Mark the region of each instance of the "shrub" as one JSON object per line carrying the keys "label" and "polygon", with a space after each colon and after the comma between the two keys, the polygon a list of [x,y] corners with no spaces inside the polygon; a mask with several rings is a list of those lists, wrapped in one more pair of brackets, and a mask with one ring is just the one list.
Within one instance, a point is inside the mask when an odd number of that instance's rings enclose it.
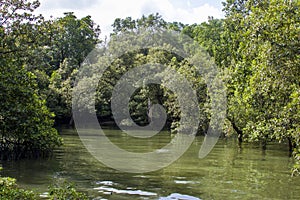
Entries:
{"label": "shrub", "polygon": [[88,198],[86,194],[76,191],[76,190],[73,184],[65,182],[61,185],[53,185],[49,187],[49,196],[51,200],[88,200]]}
{"label": "shrub", "polygon": [[33,192],[33,191],[21,189],[17,187],[16,180],[16,179],[8,177],[0,177],[0,199],[3,200],[32,200],[36,199],[36,195]]}
{"label": "shrub", "polygon": [[53,115],[46,106],[45,101],[38,93],[38,90],[34,75],[26,70],[16,62],[2,59],[0,62],[1,67],[0,74],[0,100],[1,104],[0,109],[0,159],[4,160],[9,159],[16,159],[32,157],[41,157],[48,156],[56,146],[59,146],[62,142],[62,140],[55,129],[53,127]]}

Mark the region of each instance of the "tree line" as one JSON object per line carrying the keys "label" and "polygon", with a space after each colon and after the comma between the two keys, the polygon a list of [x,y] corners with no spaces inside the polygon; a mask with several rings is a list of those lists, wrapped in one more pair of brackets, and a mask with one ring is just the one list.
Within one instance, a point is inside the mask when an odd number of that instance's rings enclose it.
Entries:
{"label": "tree line", "polygon": [[[27,157],[47,156],[57,146],[62,145],[62,139],[52,126],[72,122],[72,93],[79,68],[86,57],[94,48],[105,49],[111,46],[116,36],[145,29],[149,31],[170,30],[187,35],[203,47],[214,61],[227,88],[227,115],[223,131],[225,137],[236,136],[239,142],[259,142],[265,150],[269,142],[287,143],[291,152],[295,159],[295,167],[292,173],[297,174],[300,165],[300,69],[299,65],[300,41],[299,26],[300,22],[299,1],[259,0],[250,0],[246,1],[228,0],[223,3],[224,19],[216,19],[209,17],[207,22],[196,24],[184,24],[180,22],[167,22],[157,13],[135,19],[128,17],[123,19],[117,18],[112,25],[113,30],[110,36],[110,41],[101,41],[99,38],[101,31],[89,15],[80,19],[71,12],[65,13],[64,17],[47,20],[40,15],[36,17],[32,12],[40,5],[38,1],[17,0],[19,1],[1,1],[0,36],[0,59],[1,65],[0,80],[0,155],[1,159],[17,159]],[[193,66],[185,59],[173,53],[155,49],[140,49],[123,55],[113,61],[104,73],[97,87],[95,107],[98,118],[102,121],[113,122],[111,103],[112,89],[123,74],[136,67],[148,63],[160,63],[177,71],[191,81],[198,97],[200,112],[199,135],[206,133],[211,116],[210,98],[205,81]],[[163,105],[167,112],[166,128],[176,133],[180,127],[179,123],[181,116],[176,94],[160,85],[150,84],[139,89],[132,95],[129,105],[130,114],[136,124],[145,125],[149,123],[149,102]]]}

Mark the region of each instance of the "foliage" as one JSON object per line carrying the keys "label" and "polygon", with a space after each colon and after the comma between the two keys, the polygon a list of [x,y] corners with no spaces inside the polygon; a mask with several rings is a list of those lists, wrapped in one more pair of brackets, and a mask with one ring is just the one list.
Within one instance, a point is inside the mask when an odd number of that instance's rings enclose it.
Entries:
{"label": "foliage", "polygon": [[43,18],[37,17],[26,11],[32,12],[39,4],[38,2],[31,3],[24,0],[22,1],[13,1],[1,2],[1,9],[3,12],[0,23],[1,36],[0,57],[0,64],[1,68],[0,75],[0,100],[1,104],[0,111],[0,145],[1,159],[17,159],[27,157],[33,157],[46,156],[50,154],[53,148],[61,144],[61,139],[53,126],[52,114],[45,105],[45,100],[39,95],[36,81],[36,77],[25,69],[31,63],[27,62],[33,57],[30,54],[32,49],[38,46],[34,38],[37,33],[37,26]]}
{"label": "foliage", "polygon": [[5,200],[12,200],[10,199],[19,200],[32,200],[36,199],[36,195],[31,191],[18,188],[17,184],[15,179],[8,177],[0,177],[0,199]]}
{"label": "foliage", "polygon": [[0,56],[7,56],[12,55],[19,56],[26,60],[26,56],[29,56],[29,51],[37,45],[36,41],[38,34],[37,25],[41,23],[42,20],[42,16],[36,16],[31,13],[41,4],[37,1],[31,2],[27,0],[19,0],[17,1],[1,1],[0,4],[1,15],[0,22],[0,34],[1,38],[0,47]]}
{"label": "foliage", "polygon": [[87,200],[88,198],[89,197],[85,194],[77,191],[76,190],[74,187],[74,185],[66,182],[62,183],[64,184],[57,185],[53,185],[49,187],[49,194],[50,200]]}
{"label": "foliage", "polygon": [[48,90],[46,93],[47,99],[47,105],[55,114],[57,120],[63,121],[71,118],[71,93],[75,76],[78,69],[85,58],[95,47],[100,41],[99,39],[100,29],[98,25],[97,27],[89,15],[80,19],[79,19],[71,12],[69,13],[65,13],[65,16],[46,23],[50,26],[48,27],[50,40],[45,50],[46,58],[51,66],[50,70],[45,72],[50,75],[49,82],[50,82]]}
{"label": "foliage", "polygon": [[297,154],[299,146],[299,109],[299,92],[300,88],[299,53],[300,49],[299,36],[300,19],[299,18],[299,1],[256,1],[227,1],[225,8],[227,12],[226,29],[233,48],[230,49],[232,61],[229,70],[232,78],[229,82],[229,86],[232,90],[229,100],[229,115],[231,118],[243,132],[244,139],[251,141],[261,141],[264,148],[268,141],[273,140],[280,142],[289,140],[290,149],[294,151],[295,158],[298,158]]}
{"label": "foliage", "polygon": [[225,24],[224,19],[214,19],[213,17],[209,17],[208,22],[204,22],[198,25],[192,25],[190,29],[191,29],[192,35],[195,40],[198,41],[201,46],[203,46],[210,56],[214,58],[215,62],[215,63],[220,69],[224,69],[225,67],[229,65],[230,61],[229,52],[228,42],[224,32],[225,31],[224,22]]}
{"label": "foliage", "polygon": [[[149,63],[158,63],[166,67],[169,67],[175,70],[180,74],[189,78],[200,101],[199,105],[203,111],[200,115],[201,121],[200,133],[205,133],[209,122],[206,108],[204,108],[206,101],[208,100],[206,88],[203,80],[195,68],[190,65],[188,61],[173,53],[167,51],[155,49],[140,49],[135,51],[129,52],[115,59],[103,74],[97,88],[96,101],[95,107],[97,111],[97,115],[111,120],[113,117],[110,109],[111,93],[113,88],[122,75],[134,68]],[[129,111],[134,122],[140,125],[145,125],[151,122],[150,110],[151,104],[157,104],[164,105],[168,114],[166,128],[176,131],[178,127],[180,118],[182,117],[176,97],[173,92],[160,85],[151,84],[149,85],[144,85],[135,92],[132,96],[129,103]],[[156,14],[134,20],[130,17],[123,19],[116,19],[113,25],[114,29],[114,32],[110,41],[106,47],[108,51],[114,51],[114,49],[121,49],[125,46],[127,41],[121,42],[117,39],[115,44],[114,40],[122,33],[141,32],[146,29],[146,32],[151,36],[154,32],[165,30],[168,28],[172,30],[183,31],[185,26],[183,24],[174,22],[172,23],[165,22],[158,14]],[[165,78],[167,74],[163,74],[157,75]],[[98,63],[104,63],[107,61],[99,60]],[[135,41],[138,43],[143,41]]]}
{"label": "foliage", "polygon": [[52,152],[53,148],[61,144],[61,140],[56,130],[52,128],[53,122],[52,118],[53,114],[49,112],[45,104],[45,101],[38,96],[36,83],[34,79],[34,75],[12,61],[3,62],[2,58],[0,77],[0,86],[1,90],[0,97],[1,104],[0,111],[1,120],[0,121],[0,145],[1,159],[17,159],[25,157],[34,157],[45,156]]}
{"label": "foliage", "polygon": [[[113,34],[111,35],[121,34],[119,33],[124,33],[132,31],[137,31],[142,28],[145,28],[149,30],[149,31],[154,30],[158,28],[165,28],[167,27],[167,23],[157,12],[154,16],[154,14],[151,14],[148,16],[147,17],[143,15],[140,19],[134,20],[130,17],[124,18],[126,19],[117,18],[112,25],[113,29]],[[174,22],[174,27],[176,24]],[[180,24],[176,25],[178,26],[180,26]]]}
{"label": "foliage", "polygon": [[[17,184],[16,183],[16,179],[8,177],[0,177],[0,196],[1,200],[33,200],[38,199],[37,194],[36,194],[32,191],[19,188]],[[75,189],[73,184],[66,182],[60,185],[53,185],[49,186],[48,194],[49,194],[47,199],[54,200],[87,200],[88,196],[86,194],[79,192]]]}
{"label": "foliage", "polygon": [[80,19],[79,19],[71,12],[68,13],[64,13],[65,16],[54,20],[49,22],[50,24],[49,31],[50,41],[48,45],[47,53],[51,59],[50,62],[53,67],[51,69],[58,69],[65,59],[73,59],[74,64],[78,68],[84,60],[85,58],[95,46],[97,44],[101,41],[99,39],[100,29],[98,25],[97,27],[89,15]]}
{"label": "foliage", "polygon": [[75,67],[76,65],[72,59],[65,59],[63,63],[62,62],[58,70],[54,71],[49,79],[50,85],[49,83],[47,94],[47,105],[50,109],[52,111],[55,113],[56,119],[57,121],[61,120],[62,121],[65,119],[70,119],[72,114],[71,113],[71,99],[73,83],[76,76],[77,70],[78,67]]}
{"label": "foliage", "polygon": [[[17,184],[16,183],[16,179],[8,177],[0,177],[0,199],[3,200],[12,200],[10,199],[19,200],[33,200],[38,199],[37,195],[32,191],[19,188]],[[49,186],[48,193],[48,199],[55,200],[87,200],[88,198],[86,194],[76,191],[73,184],[72,184],[68,182],[64,182],[63,184],[58,184]],[[2,170],[1,166],[0,168],[0,172]]]}

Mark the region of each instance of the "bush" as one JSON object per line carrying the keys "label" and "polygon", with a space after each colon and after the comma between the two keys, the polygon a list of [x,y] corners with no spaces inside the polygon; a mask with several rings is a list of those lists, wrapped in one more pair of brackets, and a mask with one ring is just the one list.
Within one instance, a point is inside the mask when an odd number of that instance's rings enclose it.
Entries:
{"label": "bush", "polygon": [[[33,200],[38,199],[38,196],[32,191],[19,188],[18,187],[16,183],[16,179],[8,177],[0,177],[0,199],[3,200]],[[62,183],[64,184],[59,184],[53,185],[49,187],[49,192],[48,199],[53,200],[88,200],[88,196],[83,193],[76,191],[76,190],[73,184],[66,182]],[[0,168],[0,172],[2,170],[1,166]]]}
{"label": "bush", "polygon": [[26,71],[24,67],[20,66],[14,61],[1,59],[0,62],[1,67],[0,74],[0,100],[1,104],[0,111],[0,159],[4,160],[9,159],[16,159],[32,157],[41,157],[48,156],[56,146],[61,145],[62,141],[56,130],[53,127],[53,114],[48,109],[45,104],[45,100],[39,96],[35,76],[31,73]]}
{"label": "bush", "polygon": [[9,177],[0,177],[0,199],[3,200],[32,200],[36,199],[36,195],[33,192],[33,191],[21,189],[17,187],[16,181],[17,180]]}
{"label": "bush", "polygon": [[76,191],[73,184],[71,184],[66,182],[61,185],[57,185],[51,186],[49,188],[49,196],[51,200],[87,200],[88,198],[86,194]]}

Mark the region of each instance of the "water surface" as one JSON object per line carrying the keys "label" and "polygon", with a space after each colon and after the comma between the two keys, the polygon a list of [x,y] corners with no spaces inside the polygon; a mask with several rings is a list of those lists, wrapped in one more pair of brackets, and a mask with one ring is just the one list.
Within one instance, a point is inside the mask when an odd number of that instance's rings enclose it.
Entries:
{"label": "water surface", "polygon": [[[197,137],[187,152],[178,160],[166,168],[153,172],[141,174],[133,174],[121,172],[107,167],[91,156],[84,147],[75,131],[71,129],[64,129],[61,133],[64,139],[65,145],[55,151],[53,158],[45,160],[24,160],[16,162],[3,162],[2,176],[10,176],[16,178],[20,186],[42,193],[46,191],[49,184],[66,180],[74,182],[80,190],[88,193],[91,198],[100,199],[158,199],[162,200],[175,199],[291,199],[300,199],[300,178],[290,176],[290,169],[292,165],[292,159],[288,157],[288,150],[286,144],[270,144],[264,153],[258,145],[243,144],[240,149],[234,139],[220,139],[210,154],[204,160],[197,157],[204,137]],[[111,141],[122,148],[135,152],[148,152],[160,148],[169,142],[172,138],[168,132],[163,132],[151,139],[135,139],[130,137],[118,130],[107,129],[106,133]]]}

